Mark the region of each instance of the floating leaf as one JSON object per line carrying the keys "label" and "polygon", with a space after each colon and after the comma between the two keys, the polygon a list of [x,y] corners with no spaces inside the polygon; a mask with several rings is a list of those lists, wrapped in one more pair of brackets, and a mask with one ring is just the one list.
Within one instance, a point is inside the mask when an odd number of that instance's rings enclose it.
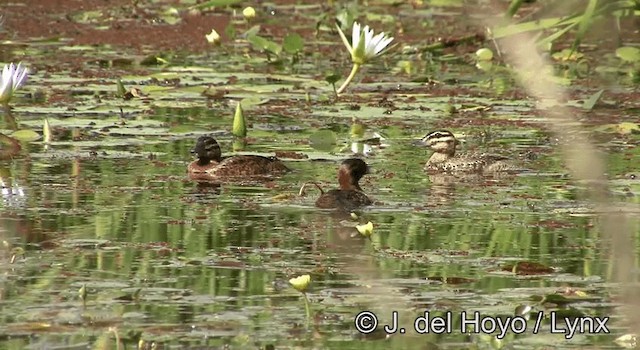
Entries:
{"label": "floating leaf", "polygon": [[322,151],[332,151],[337,142],[337,136],[333,131],[329,130],[321,130],[309,136],[309,138],[312,148]]}
{"label": "floating leaf", "polygon": [[627,122],[623,122],[616,125],[615,124],[615,129],[618,133],[623,134],[629,134],[634,132],[638,132],[640,131],[640,127],[637,123]]}
{"label": "floating leaf", "polygon": [[289,34],[284,38],[282,47],[286,52],[290,54],[294,54],[302,50],[304,45],[302,37],[298,34],[296,33],[293,33]]}
{"label": "floating leaf", "polygon": [[277,55],[282,51],[282,47],[278,44],[263,37],[257,35],[253,35],[246,38],[252,45],[256,50],[265,51]]}
{"label": "floating leaf", "polygon": [[211,0],[197,5],[192,8],[198,9],[202,9],[216,7],[220,7],[232,5],[242,2],[242,0]]}
{"label": "floating leaf", "polygon": [[617,57],[624,61],[631,62],[636,62],[640,61],[640,48],[634,47],[624,46],[626,47],[621,47],[617,49],[615,53]]}
{"label": "floating leaf", "polygon": [[37,140],[41,138],[41,135],[34,131],[30,129],[21,129],[23,130],[18,130],[12,133],[11,136],[16,139],[20,141],[30,142],[33,141]]}
{"label": "floating leaf", "polygon": [[592,110],[602,95],[604,91],[603,89],[602,89],[592,95],[587,99],[585,100],[583,105],[583,109],[588,110]]}

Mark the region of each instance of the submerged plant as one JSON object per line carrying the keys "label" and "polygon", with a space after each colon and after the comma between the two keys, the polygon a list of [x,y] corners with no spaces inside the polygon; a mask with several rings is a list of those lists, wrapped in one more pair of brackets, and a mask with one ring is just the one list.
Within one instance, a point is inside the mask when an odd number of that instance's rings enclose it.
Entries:
{"label": "submerged plant", "polygon": [[220,45],[221,41],[221,37],[220,36],[215,29],[212,29],[211,33],[205,35],[206,40],[211,44],[215,46],[218,45]]}
{"label": "submerged plant", "polygon": [[351,45],[338,24],[337,26],[338,30],[343,42],[351,54],[353,65],[351,72],[343,84],[337,91],[338,95],[343,92],[358,72],[360,67],[372,59],[384,53],[388,45],[393,41],[394,37],[389,37],[383,32],[374,36],[374,31],[367,26],[363,27],[357,22],[353,22],[352,39]]}
{"label": "submerged plant", "polygon": [[307,319],[307,323],[309,322],[311,317],[309,301],[306,292],[311,281],[310,275],[302,275],[295,278],[290,279],[289,282],[291,286],[302,294],[304,298],[306,315]]}
{"label": "submerged plant", "polygon": [[17,66],[13,63],[4,66],[1,77],[0,88],[0,103],[7,107],[14,94],[24,83],[27,79],[28,75],[28,71],[26,68],[22,67],[20,62]]}

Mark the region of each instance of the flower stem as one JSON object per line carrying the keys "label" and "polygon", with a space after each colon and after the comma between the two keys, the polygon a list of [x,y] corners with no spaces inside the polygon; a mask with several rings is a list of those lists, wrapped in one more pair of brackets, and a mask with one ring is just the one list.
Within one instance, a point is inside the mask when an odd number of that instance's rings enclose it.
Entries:
{"label": "flower stem", "polygon": [[342,93],[350,83],[353,79],[360,68],[360,64],[354,63],[353,67],[349,75],[345,81],[340,88],[336,92],[338,95]]}
{"label": "flower stem", "polygon": [[306,293],[302,292],[304,298],[306,315],[307,327],[309,326],[311,318],[311,314],[309,301],[307,296]]}

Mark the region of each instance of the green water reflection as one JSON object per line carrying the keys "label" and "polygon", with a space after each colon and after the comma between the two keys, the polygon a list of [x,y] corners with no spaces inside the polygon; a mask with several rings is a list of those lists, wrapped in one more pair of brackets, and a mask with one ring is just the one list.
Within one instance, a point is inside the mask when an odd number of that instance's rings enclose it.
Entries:
{"label": "green water reflection", "polygon": [[[117,326],[131,345],[139,338],[170,344],[260,346],[275,344],[306,346],[322,341],[326,346],[352,348],[348,340],[358,336],[351,322],[359,310],[369,309],[383,313],[393,309],[415,316],[426,310],[445,311],[479,310],[488,314],[507,314],[534,295],[543,295],[570,287],[586,289],[598,301],[606,301],[607,257],[601,254],[601,240],[592,215],[569,215],[587,207],[575,199],[577,188],[562,176],[533,174],[481,182],[458,183],[424,176],[420,169],[427,152],[415,149],[408,138],[391,139],[389,148],[380,149],[368,160],[375,171],[362,185],[378,204],[360,213],[362,220],[375,222],[375,232],[371,241],[355,236],[354,220],[345,215],[313,209],[314,192],[298,198],[297,189],[302,182],[316,180],[332,187],[337,164],[336,160],[288,162],[295,172],[265,184],[205,186],[189,181],[184,173],[193,139],[187,138],[147,145],[104,149],[137,152],[140,157],[112,159],[95,156],[71,158],[26,158],[14,160],[7,166],[13,180],[25,193],[19,201],[3,202],[2,215],[3,240],[25,251],[9,266],[9,250],[5,251],[2,286],[2,347],[17,349],[36,341],[48,344],[91,343],[111,326]],[[289,277],[310,272],[314,285],[310,295],[315,315],[311,333],[304,331],[304,311],[300,297],[286,284]],[[478,342],[477,338],[455,333],[448,335],[408,335],[387,340],[398,346],[413,346],[428,341],[445,344]],[[538,277],[516,276],[502,267],[517,260],[535,261],[556,268],[555,274]],[[267,138],[248,150],[268,153],[281,147]],[[590,314],[605,315],[609,309],[599,303],[581,308]],[[76,291],[85,284],[88,292],[85,308]],[[611,338],[591,336],[585,342],[609,342]],[[364,347],[383,347],[379,339]],[[516,341],[526,344],[528,337],[522,336]],[[312,151],[304,144],[297,151]],[[224,148],[231,139],[222,137]],[[130,297],[140,288],[139,298]],[[287,141],[298,136],[284,136]]]}

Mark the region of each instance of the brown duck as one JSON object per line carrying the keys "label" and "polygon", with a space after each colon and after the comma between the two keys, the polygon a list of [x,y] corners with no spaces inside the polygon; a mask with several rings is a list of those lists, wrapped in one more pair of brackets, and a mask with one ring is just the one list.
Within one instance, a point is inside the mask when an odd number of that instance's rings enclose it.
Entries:
{"label": "brown duck", "polygon": [[325,192],[316,184],[315,184],[321,192],[321,196],[315,202],[316,207],[326,209],[330,209],[334,208],[348,210],[354,209],[372,204],[372,202],[360,187],[359,180],[365,175],[369,173],[369,168],[365,162],[360,159],[354,158],[343,160],[338,170],[338,175],[339,189],[333,189]]}
{"label": "brown duck", "polygon": [[446,130],[438,130],[429,133],[421,139],[421,143],[432,149],[434,152],[424,166],[425,171],[432,173],[454,173],[458,172],[465,173],[476,173],[487,174],[511,171],[518,169],[508,161],[508,157],[483,153],[456,153],[456,146],[460,143],[451,132]]}
{"label": "brown duck", "polygon": [[210,136],[200,136],[191,152],[196,155],[198,159],[190,163],[187,168],[188,174],[199,178],[204,176],[215,177],[265,176],[282,174],[290,170],[276,157],[266,157],[255,155],[239,155],[222,158],[220,147],[216,140]]}

